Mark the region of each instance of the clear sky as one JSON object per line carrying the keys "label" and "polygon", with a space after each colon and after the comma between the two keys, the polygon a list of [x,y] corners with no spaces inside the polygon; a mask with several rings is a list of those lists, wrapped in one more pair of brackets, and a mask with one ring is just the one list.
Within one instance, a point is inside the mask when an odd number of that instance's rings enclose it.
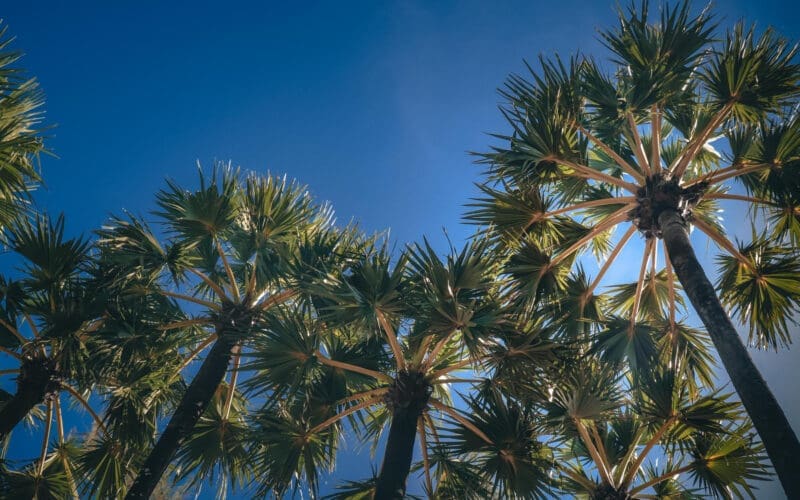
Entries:
{"label": "clear sky", "polygon": [[[17,39],[14,46],[26,53],[22,65],[39,79],[47,95],[47,122],[56,125],[47,144],[59,158],[44,158],[42,168],[46,186],[35,195],[39,204],[51,212],[65,212],[69,231],[86,233],[123,208],[142,214],[153,208],[153,195],[167,176],[189,186],[196,180],[195,160],[209,166],[214,159],[227,160],[248,169],[286,174],[308,184],[317,199],[331,201],[342,223],[354,218],[367,230],[390,228],[394,241],[401,245],[427,235],[444,251],[443,226],[458,246],[473,230],[459,223],[465,201],[474,194],[480,171],[467,151],[485,151],[492,141],[487,132],[506,132],[495,91],[508,73],[524,71],[523,58],[534,62],[538,55],[582,53],[605,56],[595,32],[614,23],[613,1],[497,1],[229,2],[191,1],[83,2],[3,1],[0,12]],[[718,1],[714,9],[726,26],[741,18],[773,27],[794,40],[800,39],[800,9],[794,1]],[[756,353],[757,362],[796,426],[800,428],[800,402],[794,379],[800,371],[797,347],[789,353]]]}

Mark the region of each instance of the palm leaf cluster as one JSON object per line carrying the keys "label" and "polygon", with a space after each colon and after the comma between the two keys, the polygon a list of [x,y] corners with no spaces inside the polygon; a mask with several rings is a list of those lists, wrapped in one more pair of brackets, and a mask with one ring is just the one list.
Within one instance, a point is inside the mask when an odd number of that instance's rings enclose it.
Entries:
{"label": "palm leaf cluster", "polygon": [[[103,497],[154,493],[157,488],[196,488],[212,482],[224,496],[230,488],[277,496],[291,489],[317,490],[321,472],[334,469],[338,448],[349,433],[373,442],[388,428],[389,442],[377,487],[390,488],[390,496],[404,490],[416,443],[421,446],[423,475],[428,489],[454,487],[448,465],[435,461],[448,446],[447,429],[463,425],[483,441],[482,457],[518,454],[521,461],[529,460],[528,449],[507,449],[510,444],[472,423],[454,401],[453,386],[469,390],[480,370],[499,370],[534,373],[556,362],[558,350],[540,327],[510,315],[501,301],[502,292],[487,241],[478,239],[443,259],[427,244],[412,246],[393,259],[383,239],[332,226],[330,210],[312,203],[303,189],[280,178],[245,175],[221,165],[208,177],[201,172],[199,187],[190,191],[171,183],[157,196],[164,233],[156,233],[145,220],[132,216],[116,217],[100,230],[91,256],[84,241],[62,243],[64,222],[29,229],[29,238],[49,242],[50,266],[65,268],[55,257],[76,246],[84,259],[76,272],[84,281],[82,306],[92,305],[67,333],[79,341],[87,359],[73,364],[89,368],[83,385],[101,397],[100,410],[83,402],[95,421],[90,433],[80,436],[81,446],[54,474],[74,493]],[[16,470],[8,469],[9,488],[15,488]],[[481,485],[493,479],[496,473],[478,474]],[[465,460],[450,447],[446,460]],[[45,420],[44,443],[49,443],[49,424]],[[63,314],[64,305],[44,300]]]}
{"label": "palm leaf cluster", "polygon": [[97,365],[91,359],[89,338],[102,324],[102,303],[93,292],[93,282],[90,271],[89,243],[82,239],[67,239],[64,234],[64,218],[54,220],[38,215],[33,220],[21,219],[8,231],[7,242],[22,263],[17,276],[5,276],[0,279],[2,302],[0,309],[1,354],[6,358],[1,376],[16,380],[16,393],[3,393],[3,404],[0,408],[0,437],[6,446],[13,428],[24,421],[41,425],[45,433],[40,452],[22,471],[14,472],[0,482],[0,488],[23,489],[30,488],[41,496],[57,496],[54,491],[69,492],[69,480],[75,473],[77,448],[64,432],[64,403],[69,399],[94,415],[87,396],[97,380]]}
{"label": "palm leaf cluster", "polygon": [[29,210],[29,192],[40,179],[38,171],[38,159],[40,154],[45,152],[41,126],[44,116],[42,109],[44,97],[36,79],[26,77],[23,71],[14,65],[23,54],[10,48],[13,39],[7,35],[7,25],[1,25],[0,30],[0,228],[6,228],[20,214]]}
{"label": "palm leaf cluster", "polygon": [[[528,331],[507,314],[499,300],[494,263],[486,254],[486,242],[477,240],[442,260],[427,243],[410,247],[392,264],[385,245],[374,245],[336,274],[326,273],[326,279],[313,290],[316,313],[311,321],[315,329],[303,329],[281,359],[271,354],[277,350],[265,344],[254,362],[271,386],[289,397],[274,403],[279,414],[291,413],[286,408],[303,402],[311,432],[328,434],[333,452],[344,421],[350,419],[345,430],[366,439],[377,439],[385,428],[389,432],[380,475],[374,485],[378,497],[399,495],[404,492],[415,440],[420,448],[422,480],[431,494],[444,477],[449,477],[444,466],[436,462],[436,450],[445,447],[444,429],[456,424],[466,426],[496,454],[501,452],[493,438],[472,424],[455,403],[461,396],[452,393],[453,388],[462,387],[467,391],[476,380],[474,373],[492,369],[501,359],[510,357],[510,336],[521,354],[514,363],[531,367],[529,374],[555,360],[556,346],[539,331]],[[285,342],[287,336],[284,332],[272,342]],[[329,458],[325,465],[334,466]]]}
{"label": "palm leaf cluster", "polygon": [[[482,156],[488,167],[483,193],[466,216],[468,220],[491,228],[491,234],[522,258],[540,250],[541,283],[557,282],[561,268],[571,266],[582,251],[590,249],[602,264],[596,280],[604,275],[626,246],[640,239],[644,245],[637,284],[659,283],[672,320],[681,301],[678,284],[667,260],[660,265],[658,255],[666,252],[661,243],[659,215],[670,208],[678,211],[696,229],[725,253],[720,259],[719,286],[727,295],[723,300],[750,329],[750,341],[761,348],[789,343],[788,328],[798,305],[798,285],[787,277],[796,264],[797,214],[797,101],[798,65],[793,63],[795,49],[769,29],[760,35],[738,24],[721,44],[712,44],[713,21],[706,11],[692,18],[687,3],[672,9],[665,8],[656,24],[648,24],[647,7],[620,13],[620,28],[602,33],[602,39],[613,54],[610,67],[591,59],[543,60],[540,72],[531,68],[531,81],[512,75],[502,93],[509,102],[504,110],[514,134],[498,136],[508,143]],[[728,239],[717,215],[722,199],[751,204],[754,225],[770,228],[754,232],[752,242],[736,243]],[[646,285],[633,298],[634,319],[649,298]],[[710,144],[727,139],[726,147]],[[760,84],[769,73],[770,85]],[[756,250],[772,246],[770,253]],[[619,225],[622,235],[612,234]]]}
{"label": "palm leaf cluster", "polygon": [[[392,250],[386,237],[336,224],[330,207],[315,202],[305,187],[279,176],[250,174],[219,163],[190,189],[168,180],[151,216],[115,215],[91,239],[66,237],[64,219],[37,215],[0,220],[8,246],[18,257],[18,269],[0,278],[0,376],[16,383],[16,393],[0,392],[0,428],[6,449],[26,421],[43,438],[33,457],[0,460],[0,496],[122,498],[174,497],[205,491],[272,497],[318,493],[352,443],[370,444],[374,465],[371,473],[342,481],[330,498],[404,498],[410,476],[430,498],[637,498],[754,497],[754,482],[769,478],[768,454],[788,493],[794,491],[748,391],[733,379],[747,411],[732,396],[714,389],[715,347],[728,370],[737,350],[706,319],[732,316],[747,327],[753,345],[776,348],[789,343],[800,297],[797,79],[794,48],[770,30],[760,33],[739,24],[718,41],[712,17],[681,4],[651,16],[647,4],[620,12],[620,26],[600,34],[613,57],[608,65],[586,58],[544,60],[528,79],[512,75],[503,92],[511,132],[483,159],[487,178],[465,218],[481,227],[469,242],[442,255],[427,241]],[[13,206],[8,217],[23,212],[36,152],[41,151],[36,84],[3,70],[15,60],[0,47],[0,125],[3,171],[17,174],[0,188]],[[699,266],[686,278],[694,257],[686,232],[690,225],[724,251],[717,261],[718,298]],[[721,203],[748,203],[755,228],[749,241],[730,241],[717,214]],[[608,283],[614,265],[638,249],[635,282]],[[66,411],[83,415],[85,425],[71,432],[65,429]],[[699,314],[707,329],[692,326],[690,304]]]}
{"label": "palm leaf cluster", "polygon": [[[589,335],[589,351],[612,363],[623,358],[634,372],[651,371],[648,360],[656,358],[689,370],[692,394],[712,384],[710,338],[758,432],[789,496],[800,494],[791,463],[800,446],[791,426],[756,369],[729,317],[746,327],[750,344],[763,349],[789,345],[800,302],[800,254],[797,250],[798,149],[796,140],[800,66],[795,63],[796,48],[769,28],[761,32],[740,23],[721,36],[709,11],[693,13],[688,3],[663,8],[654,16],[645,3],[619,12],[619,25],[599,35],[611,55],[608,63],[585,57],[544,59],[527,77],[512,75],[501,92],[507,103],[502,108],[512,132],[496,136],[502,142],[480,158],[487,167],[481,197],[473,201],[465,219],[480,226],[507,258],[506,270],[520,307],[531,307],[531,299],[555,303],[571,334]],[[749,207],[746,217],[754,227],[750,241],[736,241],[727,236],[719,214],[722,205]],[[723,252],[717,259],[716,284],[712,285],[692,250],[700,236]],[[613,284],[607,277],[622,269],[635,269],[635,281]],[[709,333],[687,326],[689,301]],[[597,272],[589,278],[584,269],[594,267]]]}

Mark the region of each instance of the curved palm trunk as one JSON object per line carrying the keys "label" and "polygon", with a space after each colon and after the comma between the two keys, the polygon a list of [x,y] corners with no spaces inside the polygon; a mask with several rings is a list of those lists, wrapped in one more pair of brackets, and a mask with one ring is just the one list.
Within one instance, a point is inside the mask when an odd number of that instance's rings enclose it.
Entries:
{"label": "curved palm trunk", "polygon": [[15,395],[4,405],[0,411],[0,442],[4,439],[28,414],[37,404],[43,403],[47,392],[47,380],[43,383],[38,384],[28,383],[29,384],[18,383],[18,389]]}
{"label": "curved palm trunk", "polygon": [[46,357],[36,354],[32,355],[24,355],[20,366],[20,370],[17,380],[17,392],[0,410],[0,440],[4,439],[28,414],[36,405],[44,402],[48,395],[57,393],[60,386],[60,380],[57,361]]}
{"label": "curved palm trunk", "polygon": [[126,496],[127,499],[149,498],[156,487],[180,445],[190,433],[209,404],[226,373],[235,343],[223,335],[214,344],[172,416],[167,426],[146,460]]}
{"label": "curved palm trunk", "polygon": [[385,450],[383,463],[378,477],[374,498],[378,500],[395,499],[401,499],[405,496],[407,478],[409,474],[413,456],[413,450],[416,437],[417,421],[422,413],[423,405],[412,404],[407,407],[395,409],[392,420]]}
{"label": "curved palm trunk", "polygon": [[673,268],[693,306],[706,327],[731,380],[764,445],[788,498],[800,498],[800,476],[797,472],[797,461],[800,456],[800,444],[784,413],[751,359],[735,328],[721,304],[712,285],[698,262],[689,240],[686,224],[682,216],[672,209],[661,213],[659,219],[663,239],[666,245]]}

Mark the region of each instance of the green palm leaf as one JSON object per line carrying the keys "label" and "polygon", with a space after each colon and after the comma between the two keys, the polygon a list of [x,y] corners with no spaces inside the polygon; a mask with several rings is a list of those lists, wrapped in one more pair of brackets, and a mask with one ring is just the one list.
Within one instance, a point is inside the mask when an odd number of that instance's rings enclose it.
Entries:
{"label": "green palm leaf", "polygon": [[718,261],[722,270],[717,285],[721,289],[721,301],[736,314],[741,322],[749,325],[750,342],[759,347],[768,347],[777,348],[778,344],[786,345],[791,342],[790,333],[791,326],[795,324],[793,318],[800,306],[800,256],[783,248],[774,246],[765,235],[754,234],[754,240],[748,244],[739,243],[739,252],[747,259],[746,263],[726,255],[719,256]]}
{"label": "green palm leaf", "polygon": [[454,428],[450,431],[452,442],[448,444],[454,454],[471,456],[470,460],[492,486],[491,493],[505,498],[517,496],[523,498],[542,496],[549,491],[550,480],[549,471],[552,461],[547,449],[539,441],[535,429],[534,414],[520,405],[504,398],[496,391],[486,393],[487,398],[483,400],[472,399],[468,400],[471,415],[467,417],[470,423],[484,434],[491,442],[487,442],[468,428],[456,422],[452,422]]}

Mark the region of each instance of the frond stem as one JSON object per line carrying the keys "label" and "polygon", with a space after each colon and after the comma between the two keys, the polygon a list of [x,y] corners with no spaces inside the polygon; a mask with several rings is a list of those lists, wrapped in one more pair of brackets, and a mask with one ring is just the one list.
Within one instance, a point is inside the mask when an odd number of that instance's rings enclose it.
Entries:
{"label": "frond stem", "polygon": [[690,222],[695,225],[698,229],[712,239],[715,243],[728,252],[744,266],[750,270],[755,271],[750,261],[735,248],[734,244],[714,228],[698,218],[696,218]]}
{"label": "frond stem", "polygon": [[438,384],[461,383],[480,383],[485,381],[485,379],[480,379],[458,378],[442,378],[431,381],[431,384],[434,385]]}
{"label": "frond stem", "polygon": [[466,428],[473,432],[476,435],[490,445],[494,445],[495,444],[490,438],[467,419],[460,415],[458,411],[444,404],[435,398],[430,398],[429,403],[435,408],[449,415]]}
{"label": "frond stem", "polygon": [[633,457],[639,442],[646,429],[643,425],[636,432],[627,451],[624,456],[617,469],[618,477],[618,484],[622,484],[628,465]]}
{"label": "frond stem", "polygon": [[349,403],[353,401],[379,396],[383,396],[390,389],[387,387],[382,387],[370,390],[355,394],[342,399],[336,402],[340,405]]}
{"label": "frond stem", "polygon": [[208,318],[197,318],[193,319],[175,322],[164,325],[158,327],[158,330],[168,330],[177,329],[204,324],[208,324],[212,322],[212,320]]}
{"label": "frond stem", "polygon": [[733,104],[732,102],[722,107],[718,113],[713,117],[704,130],[692,139],[674,161],[674,165],[670,165],[669,171],[672,173],[672,177],[679,179],[683,176],[688,166],[706,142],[710,136],[723,121],[732,108]]}
{"label": "frond stem", "polygon": [[57,424],[57,433],[59,441],[58,440],[59,444],[63,444],[64,440],[64,430],[63,421],[60,403],[60,394],[57,394],[53,400],[54,406],[55,415]]}
{"label": "frond stem", "polygon": [[338,414],[330,418],[318,425],[314,427],[307,432],[307,435],[313,434],[320,431],[341,420],[351,414],[373,405],[377,404],[381,402],[381,398],[377,397],[373,397]]}
{"label": "frond stem", "polygon": [[[600,436],[598,431],[596,422],[591,421],[591,425],[587,426],[595,443],[596,448],[605,463],[609,462],[609,456],[607,452],[603,441]],[[611,479],[613,480],[613,476]]]}
{"label": "frond stem", "polygon": [[626,114],[633,141],[633,149],[638,162],[640,163],[645,176],[649,177],[652,174],[643,144],[632,112],[627,111]]}
{"label": "frond stem", "polygon": [[624,220],[628,216],[628,212],[633,208],[634,204],[632,203],[625,206],[607,217],[600,223],[592,229],[590,232],[550,261],[549,266],[551,268],[557,265],[589,241],[598,235]]}
{"label": "frond stem", "polygon": [[238,286],[237,286],[234,273],[229,263],[226,255],[219,239],[215,237],[214,241],[217,251],[220,256],[223,267],[227,275],[234,300],[237,302],[240,300],[240,296]]}
{"label": "frond stem", "polygon": [[656,282],[655,278],[657,271],[658,249],[658,245],[654,239],[652,246],[651,258],[650,273],[651,277],[650,284],[651,291],[655,294]]}
{"label": "frond stem", "polygon": [[334,360],[325,356],[321,352],[317,351],[316,357],[321,363],[331,367],[365,375],[388,383],[393,383],[393,378],[383,373],[347,363]]}
{"label": "frond stem", "polygon": [[251,297],[255,292],[256,287],[257,283],[257,262],[258,261],[254,260],[251,274],[247,284],[245,295],[247,297]]}
{"label": "frond stem", "polygon": [[468,358],[459,362],[437,371],[432,373],[429,377],[430,380],[434,381],[443,375],[462,369],[467,366],[468,366],[474,362],[472,359]]}
{"label": "frond stem", "polygon": [[424,419],[420,418],[417,422],[418,433],[420,438],[420,446],[423,458],[424,471],[427,490],[432,494],[433,490],[430,467],[425,430]]}
{"label": "frond stem", "polygon": [[584,293],[584,297],[588,299],[599,284],[607,271],[618,255],[625,246],[630,238],[636,231],[636,226],[631,225],[622,236],[613,250],[600,269],[597,275],[591,284]]}
{"label": "frond stem", "polygon": [[[65,442],[64,437],[64,432],[63,417],[60,402],[60,393],[54,399],[54,405],[56,417],[59,445],[61,445]],[[73,499],[78,499],[79,497],[76,484],[66,456],[62,454],[62,462],[67,480],[68,484],[69,484]]]}
{"label": "frond stem", "polygon": [[579,473],[572,469],[564,466],[561,470],[574,481],[580,484],[589,491],[596,489],[597,485],[587,478]]}
{"label": "frond stem", "polygon": [[687,183],[684,187],[688,188],[694,186],[702,182],[706,182],[709,184],[716,184],[722,181],[732,178],[766,169],[771,168],[771,164],[756,164],[739,168],[739,167],[732,166],[710,172]]}
{"label": "frond stem", "polygon": [[38,467],[38,475],[42,476],[44,471],[46,458],[49,442],[52,425],[53,402],[51,401],[47,403],[46,417],[46,425],[41,448],[41,452]]}
{"label": "frond stem", "polygon": [[191,352],[183,362],[176,372],[169,378],[169,383],[173,382],[176,377],[207,347],[212,343],[217,340],[217,334],[213,334],[206,338],[202,343]]}
{"label": "frond stem", "polygon": [[0,324],[8,330],[19,340],[21,345],[28,343],[28,339],[21,335],[21,333],[14,327],[11,324],[0,318]]}
{"label": "frond stem", "polygon": [[30,328],[34,338],[38,338],[40,337],[40,333],[38,329],[32,319],[27,312],[23,312],[23,315]]}
{"label": "frond stem", "polygon": [[427,412],[423,413],[423,418],[427,424],[434,438],[434,441],[438,444],[440,443],[440,439],[432,418]]}
{"label": "frond stem", "polygon": [[742,195],[731,194],[725,193],[711,193],[703,196],[704,198],[713,199],[718,199],[735,200],[758,204],[771,205],[776,205],[768,200]]}
{"label": "frond stem", "polygon": [[636,197],[632,196],[625,196],[621,197],[616,197],[604,198],[596,200],[591,200],[579,203],[547,212],[534,214],[531,218],[526,227],[526,228],[539,221],[548,218],[566,213],[572,211],[601,206],[629,204],[636,202]]}
{"label": "frond stem", "polygon": [[402,371],[406,370],[406,365],[402,350],[397,340],[397,337],[391,325],[381,310],[375,308],[375,315],[380,326],[383,330],[386,336],[391,349],[395,358],[398,371]]}
{"label": "frond stem", "polygon": [[640,269],[639,278],[637,282],[636,291],[634,297],[634,302],[632,307],[629,330],[628,337],[632,337],[639,310],[641,298],[644,288],[644,282],[646,278],[646,272],[649,259],[653,247],[654,240],[651,238],[646,241],[642,262]]}
{"label": "frond stem", "polygon": [[2,352],[17,359],[17,360],[22,361],[22,355],[6,348],[1,346],[0,347],[0,352]]}
{"label": "frond stem", "polygon": [[623,484],[625,486],[630,485],[636,476],[637,472],[651,450],[659,441],[663,436],[676,421],[676,416],[671,416],[660,426],[656,432],[645,444],[644,448],[626,474]]}
{"label": "frond stem", "polygon": [[233,364],[231,374],[231,379],[228,385],[228,391],[223,409],[222,419],[226,421],[229,416],[233,401],[239,372],[239,368],[241,361],[241,345],[238,344],[233,347]]}
{"label": "frond stem", "polygon": [[652,172],[661,172],[661,140],[662,120],[663,114],[656,104],[651,107],[651,142],[652,140],[650,167]]}
{"label": "frond stem", "polygon": [[643,175],[634,168],[615,151],[601,140],[592,134],[582,126],[578,125],[579,130],[592,142],[596,145],[614,160],[620,167],[624,171],[639,182],[643,183],[645,179]]}
{"label": "frond stem", "polygon": [[644,490],[649,487],[669,479],[677,475],[691,470],[696,467],[695,463],[690,463],[690,464],[671,471],[667,472],[648,481],[644,483],[629,491],[628,494],[632,496],[639,492]]}
{"label": "frond stem", "polygon": [[[23,315],[30,328],[33,335],[34,339],[38,339],[40,337],[40,333],[34,322],[30,316],[27,312],[22,312]],[[44,344],[39,344],[39,350],[42,356],[46,357],[47,353],[46,348]],[[52,306],[52,311],[55,312],[55,305]],[[53,299],[51,295],[51,304],[53,304]]]}
{"label": "frond stem", "polygon": [[431,352],[430,352],[424,365],[425,370],[429,369],[434,363],[437,357],[441,351],[452,338],[458,333],[459,329],[452,329],[446,336],[439,341]]}
{"label": "frond stem", "polygon": [[206,307],[215,311],[221,311],[219,304],[207,301],[190,296],[178,293],[165,290],[159,290],[159,293],[168,297],[176,298],[182,300]]}
{"label": "frond stem", "polygon": [[188,267],[188,271],[198,277],[216,293],[220,301],[230,300],[228,296],[223,289],[208,276],[204,273],[192,267]]}
{"label": "frond stem", "polygon": [[609,184],[622,188],[634,194],[638,191],[638,186],[623,180],[591,168],[587,166],[563,159],[555,159],[555,161],[571,168],[581,177],[582,177]]}
{"label": "frond stem", "polygon": [[299,295],[299,291],[292,289],[288,289],[277,293],[273,294],[263,302],[257,305],[254,305],[254,309],[259,311],[263,311],[267,310],[276,305],[284,303],[298,295]]}
{"label": "frond stem", "polygon": [[108,432],[106,427],[98,415],[91,407],[88,403],[75,389],[70,386],[66,384],[61,384],[62,389],[66,390],[71,396],[75,399],[89,412],[99,429],[107,436]]}
{"label": "frond stem", "polygon": [[433,338],[430,334],[423,339],[423,340],[416,352],[412,358],[411,363],[412,366],[417,366],[421,367],[424,366],[423,361],[429,347],[432,342]]}
{"label": "frond stem", "polygon": [[600,455],[591,438],[583,422],[578,418],[572,418],[586,447],[592,459],[595,463],[597,469],[602,479],[611,485],[615,485],[608,471],[607,465]]}
{"label": "frond stem", "polygon": [[[166,381],[167,386],[171,384],[176,380],[177,380],[183,370],[207,347],[212,343],[217,340],[217,335],[214,333],[207,338],[185,358],[181,364]],[[145,407],[149,407],[152,402],[158,394],[158,391],[151,393],[145,401]]]}

